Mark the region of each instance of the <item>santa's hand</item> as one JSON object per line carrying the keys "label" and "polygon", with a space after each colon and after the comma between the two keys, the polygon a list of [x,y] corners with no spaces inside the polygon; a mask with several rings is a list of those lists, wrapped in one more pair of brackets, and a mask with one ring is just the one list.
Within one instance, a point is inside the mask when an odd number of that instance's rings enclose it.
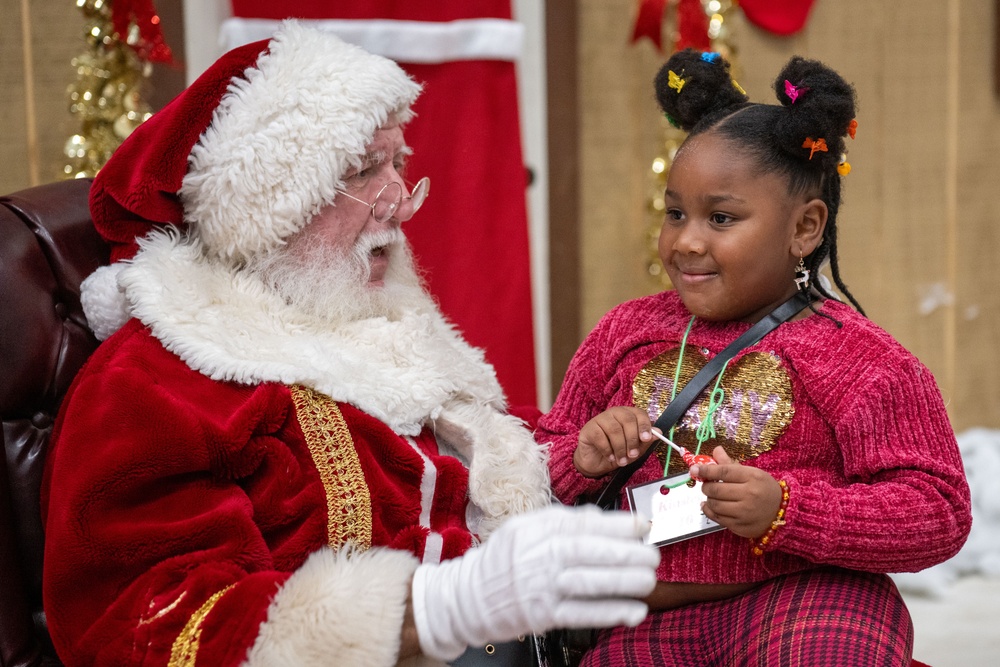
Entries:
{"label": "santa's hand", "polygon": [[660,551],[638,540],[648,529],[648,523],[623,512],[603,512],[591,507],[572,508],[557,506],[511,519],[498,529],[483,546],[471,550],[462,557],[437,564],[422,564],[415,572],[412,588],[413,611],[421,649],[428,656],[442,660],[452,660],[470,646],[480,646],[491,641],[505,641],[559,627],[569,628],[635,626],[644,619],[649,609],[639,599],[654,591]]}

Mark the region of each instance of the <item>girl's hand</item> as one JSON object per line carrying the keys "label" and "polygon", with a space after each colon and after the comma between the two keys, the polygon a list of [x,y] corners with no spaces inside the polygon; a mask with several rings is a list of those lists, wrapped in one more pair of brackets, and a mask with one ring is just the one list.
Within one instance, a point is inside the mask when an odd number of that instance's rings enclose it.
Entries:
{"label": "girl's hand", "polygon": [[596,477],[604,475],[631,462],[652,444],[651,423],[647,413],[639,408],[619,406],[610,408],[587,422],[580,430],[578,444],[574,453],[574,465],[581,474],[590,477]]}
{"label": "girl's hand", "polygon": [[722,446],[714,448],[713,456],[719,465],[693,465],[690,473],[704,479],[702,489],[708,499],[701,505],[705,515],[741,537],[756,538],[766,533],[777,514],[782,500],[782,491],[778,481],[767,472],[748,466],[743,466],[729,458]]}

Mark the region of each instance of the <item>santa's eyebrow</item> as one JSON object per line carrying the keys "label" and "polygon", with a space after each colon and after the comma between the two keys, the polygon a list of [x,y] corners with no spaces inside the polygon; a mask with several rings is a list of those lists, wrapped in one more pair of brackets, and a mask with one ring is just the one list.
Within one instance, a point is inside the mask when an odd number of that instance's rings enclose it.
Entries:
{"label": "santa's eyebrow", "polygon": [[384,151],[374,151],[365,154],[362,158],[362,163],[364,166],[368,166],[380,164],[386,159],[386,155]]}

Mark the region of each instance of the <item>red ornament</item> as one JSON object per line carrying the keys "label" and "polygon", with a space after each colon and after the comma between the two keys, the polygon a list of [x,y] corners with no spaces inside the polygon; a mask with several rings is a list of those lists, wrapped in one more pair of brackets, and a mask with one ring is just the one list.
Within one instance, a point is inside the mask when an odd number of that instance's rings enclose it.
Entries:
{"label": "red ornament", "polygon": [[[711,455],[699,454],[697,455],[693,454],[684,448],[682,448],[682,457],[689,468],[696,464],[701,465],[712,465],[717,463]],[[692,475],[692,479],[698,481],[702,481],[701,479]]]}
{"label": "red ornament", "polygon": [[740,0],[739,5],[750,22],[767,31],[782,36],[788,36],[801,30],[805,25],[814,0]]}

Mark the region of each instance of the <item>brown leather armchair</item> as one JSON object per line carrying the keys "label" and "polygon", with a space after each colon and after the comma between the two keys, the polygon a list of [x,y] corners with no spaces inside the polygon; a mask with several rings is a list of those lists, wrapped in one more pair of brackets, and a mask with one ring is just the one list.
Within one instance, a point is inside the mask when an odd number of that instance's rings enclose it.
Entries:
{"label": "brown leather armchair", "polygon": [[97,267],[108,262],[109,249],[91,224],[88,206],[89,180],[72,180],[35,187],[0,198],[0,416],[5,457],[0,460],[0,666],[60,665],[49,637],[41,599],[42,564],[44,541],[39,502],[39,492],[47,444],[60,403],[74,376],[98,343],[89,329],[80,304],[80,282]]}

